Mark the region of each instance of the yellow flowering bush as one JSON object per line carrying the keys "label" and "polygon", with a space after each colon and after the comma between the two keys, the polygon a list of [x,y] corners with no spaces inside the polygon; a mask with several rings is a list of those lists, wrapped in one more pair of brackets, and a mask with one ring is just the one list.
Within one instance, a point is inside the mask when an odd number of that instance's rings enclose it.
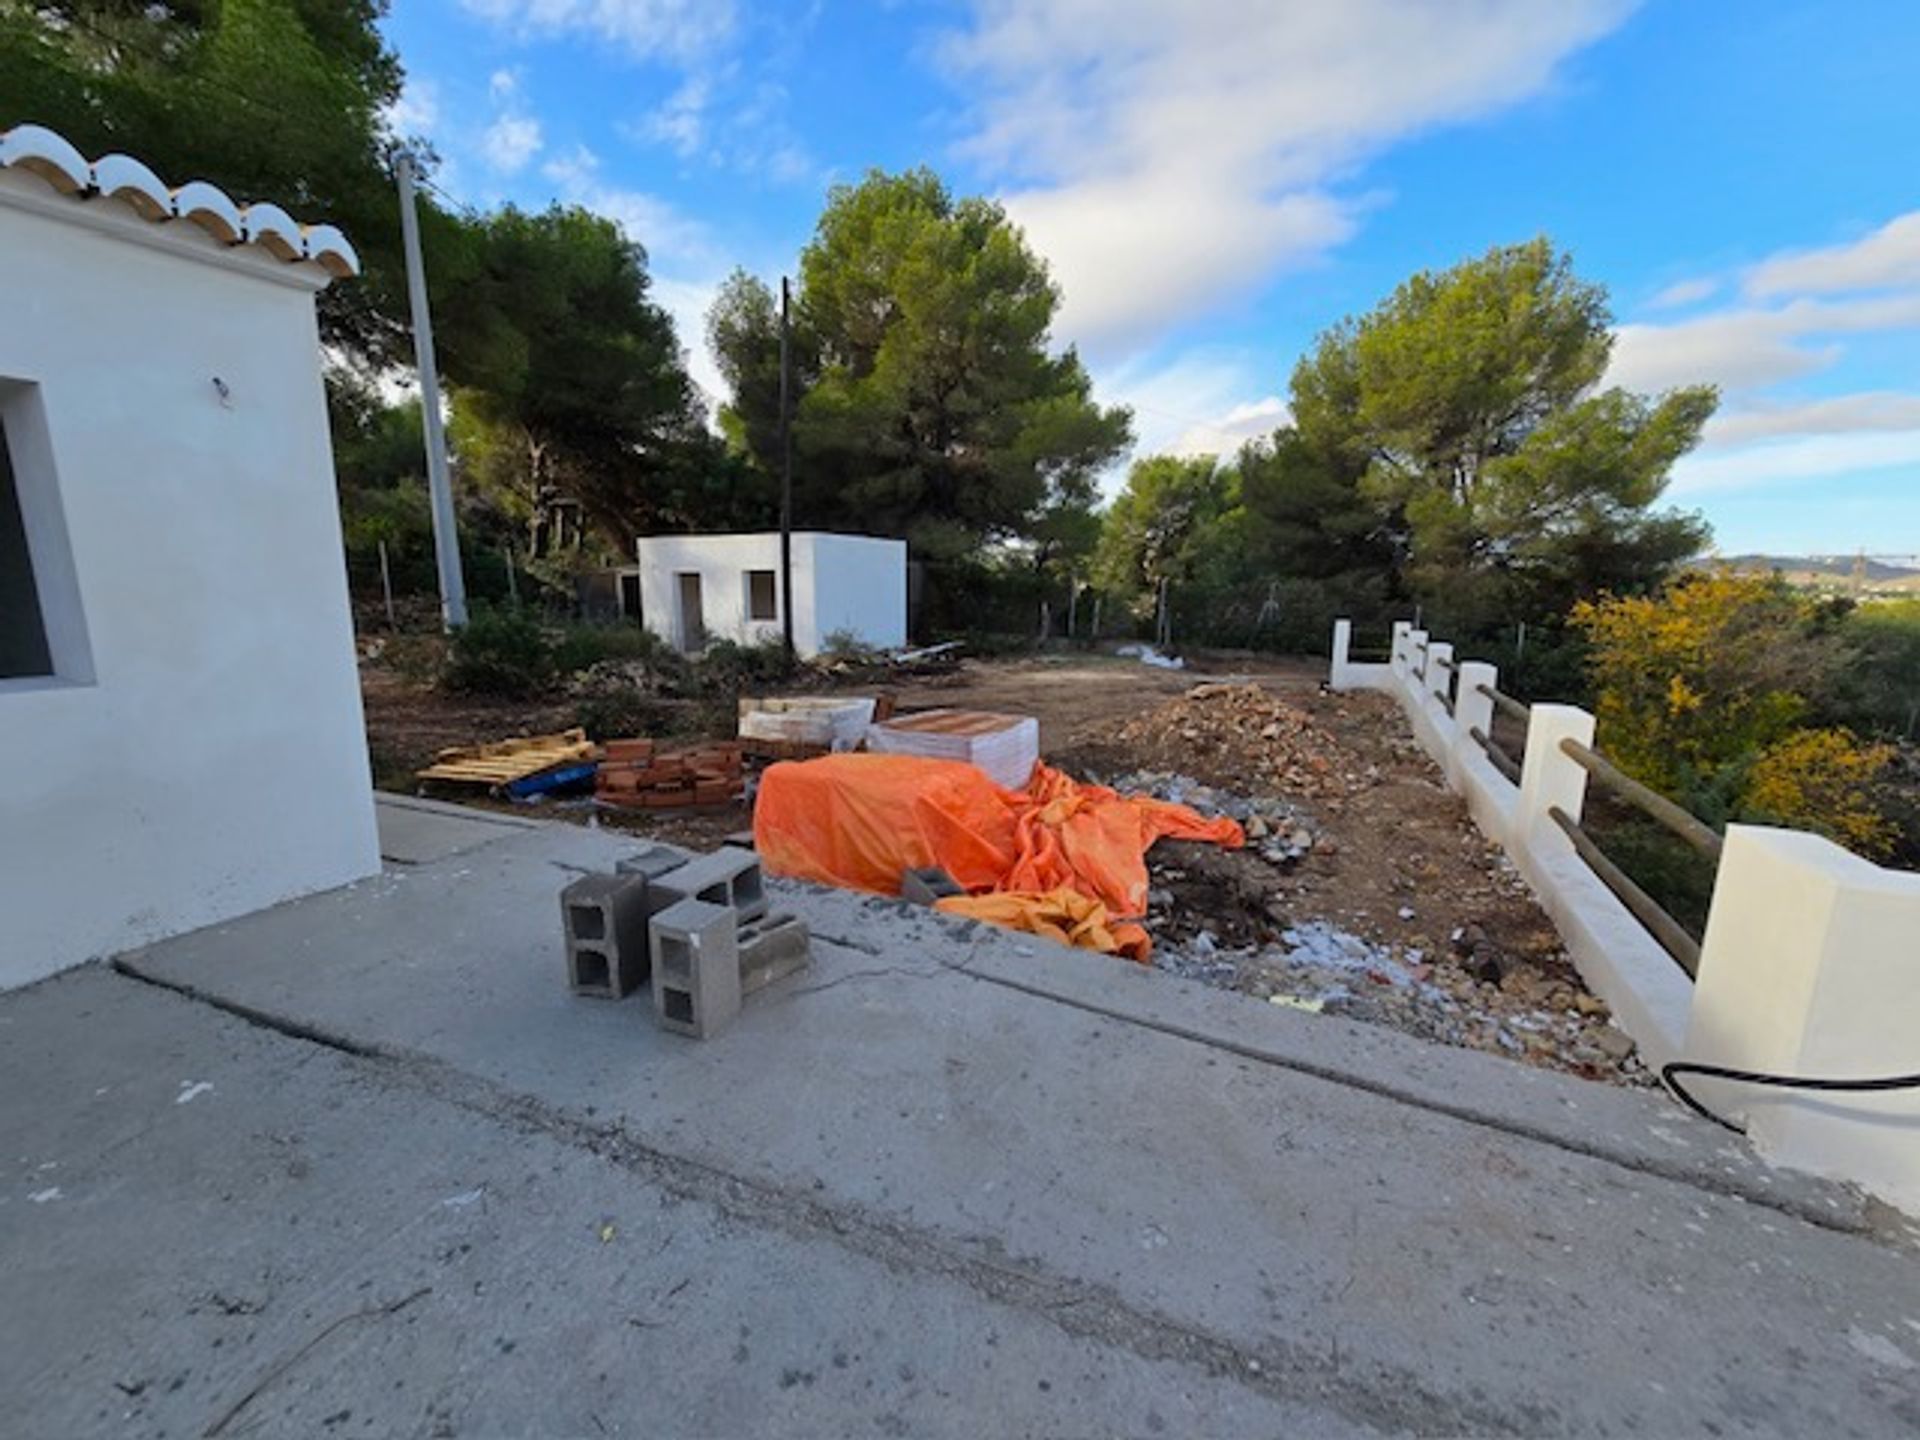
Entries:
{"label": "yellow flowering bush", "polygon": [[1869,858],[1888,856],[1898,839],[1897,828],[1879,811],[1874,792],[1895,755],[1890,745],[1863,744],[1846,729],[1804,729],[1783,738],[1763,752],[1748,773],[1741,809],[1750,818],[1821,833]]}
{"label": "yellow flowering bush", "polygon": [[1776,578],[1699,572],[1680,578],[1657,595],[1607,598],[1577,605],[1570,618],[1587,639],[1600,747],[1630,774],[1711,818],[1741,818],[1811,830],[1877,859],[1891,852],[1898,830],[1881,812],[1875,791],[1894,755],[1886,746],[1863,744],[1848,730],[1808,728],[1809,699],[1831,687],[1846,657],[1818,602],[1793,591]]}

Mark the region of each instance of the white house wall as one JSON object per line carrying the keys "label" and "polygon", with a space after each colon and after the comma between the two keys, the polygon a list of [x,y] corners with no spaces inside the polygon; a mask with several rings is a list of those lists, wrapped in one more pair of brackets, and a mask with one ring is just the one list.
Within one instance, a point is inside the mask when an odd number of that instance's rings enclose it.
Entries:
{"label": "white house wall", "polygon": [[[906,551],[904,542],[796,531],[792,538],[795,646],[803,656],[817,653],[826,637],[842,629],[875,646],[894,646],[905,642]],[[672,645],[681,645],[679,575],[700,574],[704,628],[709,639],[749,644],[775,643],[783,637],[781,620],[749,621],[746,571],[769,570],[776,574],[776,612],[781,546],[776,532],[726,535],[681,535],[646,537],[638,542],[643,619],[648,628]]]}
{"label": "white house wall", "polygon": [[816,649],[837,632],[847,632],[870,646],[889,648],[903,645],[907,637],[907,555],[905,542],[828,534],[810,535],[814,577],[814,636],[811,648]]}
{"label": "white house wall", "polygon": [[[651,536],[639,541],[643,619],[648,628],[672,645],[680,646],[679,576],[684,572],[701,575],[704,628],[709,638],[751,645],[780,641],[783,632],[780,620],[749,621],[745,575],[748,570],[780,570],[779,537],[775,534]],[[800,645],[800,621],[811,624],[807,562],[795,538],[795,585],[796,643]]]}
{"label": "white house wall", "polygon": [[[165,247],[117,235],[108,220],[120,201],[55,198],[77,216],[65,220],[35,179],[0,173],[0,187],[42,190],[18,207],[0,192],[0,390],[20,470],[43,420],[41,463],[50,458],[58,514],[29,520],[37,541],[63,530],[61,563],[36,563],[44,596],[69,557],[78,610],[56,595],[48,629],[67,626],[65,675],[0,681],[0,986],[20,984],[63,967],[374,873],[378,855],[313,308],[318,271],[168,234]],[[17,479],[23,491],[48,478],[38,469]]]}

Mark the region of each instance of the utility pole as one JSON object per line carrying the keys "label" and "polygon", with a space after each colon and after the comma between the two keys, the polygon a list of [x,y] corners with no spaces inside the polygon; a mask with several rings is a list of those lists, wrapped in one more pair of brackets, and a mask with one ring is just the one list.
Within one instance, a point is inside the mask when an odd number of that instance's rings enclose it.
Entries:
{"label": "utility pole", "polygon": [[781,585],[781,613],[785,648],[790,662],[795,656],[791,546],[792,538],[792,457],[790,411],[790,349],[790,289],[787,277],[781,279],[780,344],[779,424],[782,465],[780,521]]}
{"label": "utility pole", "polygon": [[449,477],[439,389],[415,203],[415,171],[412,153],[401,149],[395,156],[395,170],[399,190],[403,241],[420,391],[432,519],[444,625],[450,632],[467,624],[467,605]]}

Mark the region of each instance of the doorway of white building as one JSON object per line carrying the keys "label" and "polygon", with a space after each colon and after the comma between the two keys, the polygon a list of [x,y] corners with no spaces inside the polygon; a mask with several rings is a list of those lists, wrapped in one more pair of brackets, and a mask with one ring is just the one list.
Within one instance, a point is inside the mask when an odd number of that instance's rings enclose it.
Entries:
{"label": "doorway of white building", "polygon": [[703,613],[702,578],[699,572],[679,572],[677,576],[679,605],[679,648],[688,653],[704,649],[706,641]]}

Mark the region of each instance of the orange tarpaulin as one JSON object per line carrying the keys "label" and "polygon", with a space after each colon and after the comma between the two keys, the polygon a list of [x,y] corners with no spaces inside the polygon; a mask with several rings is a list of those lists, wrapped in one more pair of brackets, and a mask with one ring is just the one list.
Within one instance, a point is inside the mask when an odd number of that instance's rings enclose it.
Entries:
{"label": "orange tarpaulin", "polygon": [[938,910],[1037,935],[1077,948],[1085,948],[1145,962],[1151,954],[1151,938],[1141,925],[1111,919],[1105,906],[1065,888],[1044,894],[1009,892],[947,897],[934,902]]}
{"label": "orange tarpaulin", "polygon": [[1207,820],[1186,807],[1079,782],[1040,764],[1024,790],[1005,790],[966,763],[894,755],[848,754],[773,765],[762,776],[755,812],[755,845],[768,872],[883,894],[898,894],[902,871],[938,865],[972,895],[1012,892],[1033,898],[1064,890],[1098,903],[1114,918],[1138,917],[1146,910],[1146,850],[1161,837],[1206,841],[1236,848],[1245,843],[1241,828],[1229,818]]}

